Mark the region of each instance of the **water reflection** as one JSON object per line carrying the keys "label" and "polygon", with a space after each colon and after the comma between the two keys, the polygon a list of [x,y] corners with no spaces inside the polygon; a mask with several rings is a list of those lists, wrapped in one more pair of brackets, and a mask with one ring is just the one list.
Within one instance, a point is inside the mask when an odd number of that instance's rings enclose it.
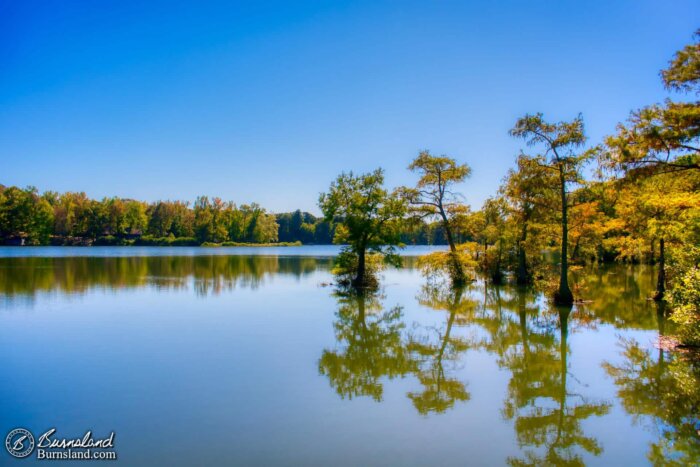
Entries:
{"label": "water reflection", "polygon": [[[670,354],[660,349],[654,351],[644,348],[637,340],[620,338],[622,363],[617,364],[606,362],[602,365],[618,387],[618,396],[626,412],[632,415],[637,421],[650,425],[655,433],[657,439],[650,443],[647,455],[648,460],[655,465],[671,465],[675,466],[700,465],[700,363],[696,360],[680,354]],[[666,312],[661,304],[657,316],[660,333],[663,334],[666,326]]]}
{"label": "water reflection", "polygon": [[427,326],[416,326],[418,330],[408,337],[407,347],[411,352],[415,362],[414,374],[423,387],[421,392],[409,392],[408,396],[419,413],[425,415],[431,412],[439,413],[444,412],[453,406],[456,401],[469,401],[470,395],[466,389],[466,384],[450,374],[460,363],[464,352],[474,346],[473,340],[462,336],[455,336],[452,329],[456,325],[466,325],[472,320],[477,303],[467,295],[464,288],[453,289],[444,285],[429,284],[424,286],[417,299],[420,304],[434,310],[447,312],[446,323],[443,327]]}
{"label": "water reflection", "polygon": [[603,324],[611,324],[617,327],[628,329],[640,329],[651,330],[656,329],[656,310],[653,302],[648,299],[655,288],[656,280],[656,273],[654,267],[643,265],[631,266],[600,267],[592,265],[573,272],[575,286],[579,291],[580,296],[587,298],[584,304],[577,305],[578,319],[584,311],[589,316],[592,323]]}
{"label": "water reflection", "polygon": [[601,416],[609,413],[610,403],[590,400],[584,393],[572,389],[570,379],[574,379],[581,391],[586,388],[570,372],[567,361],[570,350],[567,343],[571,310],[560,307],[557,311],[559,322],[558,336],[547,329],[543,331],[531,330],[521,313],[521,342],[519,352],[515,351],[506,362],[512,374],[503,411],[505,418],[513,420],[519,445],[523,452],[521,456],[508,458],[508,463],[515,466],[544,465],[585,465],[582,456],[582,451],[598,456],[603,450],[597,439],[584,433],[581,423],[592,416]]}
{"label": "water reflection", "polygon": [[384,308],[382,293],[368,294],[336,293],[338,308],[334,325],[336,340],[336,348],[323,350],[318,364],[320,374],[327,377],[330,384],[341,397],[351,399],[358,396],[368,396],[378,402],[383,399],[383,380],[414,375],[422,387],[420,390],[408,392],[407,396],[420,414],[441,413],[452,407],[456,401],[467,401],[470,397],[466,389],[466,384],[450,374],[457,367],[465,351],[474,344],[464,337],[452,335],[454,326],[468,324],[477,304],[460,289],[455,290],[445,287],[425,286],[417,299],[421,304],[435,310],[447,312],[445,325],[441,327],[414,324],[411,330],[406,329],[401,306]]}
{"label": "water reflection", "polygon": [[342,398],[352,398],[358,396],[368,396],[377,401],[382,401],[383,387],[380,379],[385,377],[391,379],[404,376],[416,367],[402,338],[402,332],[405,328],[402,318],[402,309],[398,306],[384,310],[381,294],[369,294],[337,293],[338,308],[334,325],[338,348],[334,350],[324,350],[318,364],[320,373],[327,376],[331,385]]}
{"label": "water reflection", "polygon": [[[610,321],[611,313],[603,303],[588,304],[573,309],[553,307],[530,289],[511,286],[496,286],[480,283],[467,288],[454,289],[434,284],[424,285],[416,300],[421,307],[444,312],[444,321],[439,325],[415,323],[407,328],[400,307],[384,308],[380,295],[366,297],[339,295],[335,325],[338,350],[324,350],[318,368],[341,397],[369,396],[378,401],[382,401],[383,385],[398,377],[412,377],[422,388],[406,393],[417,413],[423,415],[443,413],[472,398],[458,370],[466,364],[466,354],[471,350],[492,355],[498,367],[509,372],[506,396],[500,411],[504,421],[512,424],[521,454],[505,459],[509,465],[583,465],[590,456],[600,456],[604,449],[595,432],[586,433],[587,420],[608,415],[613,403],[590,396],[590,384],[596,383],[574,374],[569,362],[571,350],[568,340],[571,331],[594,332],[597,326]],[[626,287],[625,274],[610,280],[595,279],[606,296],[619,297],[613,290]],[[646,307],[638,303],[630,305],[641,313],[625,317],[631,327],[645,328],[649,326]],[[678,413],[686,413],[693,408],[687,405],[679,408]],[[631,371],[625,367],[616,374],[624,375]],[[642,392],[648,383],[641,382],[638,390]],[[644,288],[634,292],[642,299]]]}
{"label": "water reflection", "polygon": [[[535,291],[510,285],[494,286],[481,281],[459,290],[422,282],[408,258],[404,271],[386,271],[385,291],[374,295],[333,294],[317,285],[332,280],[329,271],[330,259],[303,257],[221,256],[150,257],[0,258],[0,298],[32,300],[41,294],[85,295],[98,290],[118,291],[146,289],[147,304],[138,295],[125,313],[93,314],[96,305],[128,298],[115,294],[60,307],[59,299],[34,306],[35,314],[3,313],[3,351],[9,356],[50,345],[58,359],[70,361],[78,354],[114,360],[129,382],[124,387],[151,387],[153,395],[169,393],[160,384],[171,376],[157,373],[158,367],[177,372],[175,399],[155,397],[162,402],[150,421],[172,413],[194,394],[205,393],[213,408],[188,413],[204,425],[223,413],[219,431],[244,439],[235,449],[255,446],[251,459],[266,449],[277,454],[288,448],[287,439],[297,434],[298,445],[312,437],[350,463],[361,463],[346,446],[356,446],[352,433],[366,433],[366,419],[374,419],[376,463],[398,463],[396,453],[434,455],[421,442],[428,443],[454,465],[468,464],[469,456],[492,454],[493,464],[530,465],[639,464],[645,451],[650,462],[660,465],[700,465],[700,367],[684,357],[649,347],[653,338],[669,330],[666,312],[647,299],[654,285],[652,268],[619,266],[576,270],[576,286],[589,301],[570,310],[553,308]],[[111,371],[85,381],[77,371],[62,379],[57,377],[48,363],[40,371],[23,374],[24,366],[11,368],[15,380],[2,387],[17,408],[28,390],[54,412],[53,394],[74,391],[105,393],[104,387],[118,387],[120,379]],[[264,293],[239,293],[231,300],[184,300],[187,294],[168,294],[182,289],[203,297],[243,288],[264,288]],[[390,398],[391,387],[400,388],[397,405],[339,401],[362,397],[378,403]],[[141,406],[126,414],[140,426],[131,433],[136,440],[142,436]],[[321,406],[313,398],[304,406],[297,394],[331,393]],[[499,445],[495,454],[479,435],[481,429]],[[123,348],[121,335],[128,329],[136,345]],[[273,374],[255,387],[245,382]],[[90,413],[107,413],[113,401]],[[416,439],[414,452],[404,441]],[[619,353],[613,346],[621,333]],[[309,280],[276,280],[280,276]],[[146,364],[133,365],[146,354]],[[118,419],[117,409],[105,418]],[[65,405],[62,413],[70,414],[73,408]],[[400,437],[392,437],[400,425]],[[264,447],[253,444],[262,438]]]}
{"label": "water reflection", "polygon": [[33,297],[40,293],[57,292],[68,294],[84,294],[94,288],[122,289],[150,286],[166,290],[186,289],[192,284],[196,295],[218,294],[239,287],[256,288],[262,285],[268,277],[279,274],[299,277],[310,273],[320,267],[327,268],[331,260],[309,257],[243,256],[159,256],[155,257],[68,257],[48,258],[38,257],[0,258],[0,294],[9,297]]}
{"label": "water reflection", "polygon": [[531,289],[513,286],[494,286],[483,282],[480,292],[479,309],[473,321],[483,330],[479,348],[495,356],[498,366],[509,371],[510,376],[502,412],[504,419],[513,423],[521,455],[507,458],[509,465],[584,465],[583,452],[596,456],[602,454],[602,447],[596,438],[583,433],[582,422],[592,416],[602,416],[608,413],[611,404],[604,401],[593,401],[583,392],[587,386],[572,375],[568,360],[569,353],[568,336],[573,318],[577,327],[591,327],[596,318],[592,310],[580,307],[575,310],[550,306],[542,297]]}

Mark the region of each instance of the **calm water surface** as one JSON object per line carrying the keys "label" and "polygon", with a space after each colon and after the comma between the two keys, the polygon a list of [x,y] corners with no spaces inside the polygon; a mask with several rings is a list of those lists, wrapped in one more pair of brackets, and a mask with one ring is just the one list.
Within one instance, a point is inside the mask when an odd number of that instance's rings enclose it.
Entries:
{"label": "calm water surface", "polygon": [[[97,437],[115,430],[118,459],[126,465],[638,465],[674,461],[681,466],[700,461],[697,373],[689,362],[653,347],[657,335],[670,329],[663,310],[648,299],[655,274],[651,268],[621,266],[579,271],[575,281],[580,293],[592,301],[569,310],[553,308],[536,293],[511,286],[496,287],[480,281],[460,291],[427,285],[408,257],[404,269],[385,271],[381,293],[364,298],[341,296],[329,287],[332,247],[242,248],[92,248],[2,248],[0,262],[0,347],[4,364],[0,396],[0,434],[21,425],[39,434],[54,426],[65,436],[78,436],[91,428]],[[0,465],[13,461],[3,450]],[[408,256],[425,252],[415,248]]]}

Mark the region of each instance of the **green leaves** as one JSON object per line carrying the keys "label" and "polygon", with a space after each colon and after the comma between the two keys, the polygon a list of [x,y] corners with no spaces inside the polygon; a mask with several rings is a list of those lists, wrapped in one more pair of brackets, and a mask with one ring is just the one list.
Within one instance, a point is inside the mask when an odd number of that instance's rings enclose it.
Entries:
{"label": "green leaves", "polygon": [[700,29],[698,29],[694,35],[695,42],[686,46],[682,50],[678,51],[674,57],[669,63],[669,67],[661,72],[661,76],[665,86],[669,89],[685,92],[695,91],[696,93],[700,93],[700,88],[698,85],[700,82]]}
{"label": "green leaves", "polygon": [[[607,150],[602,162],[608,169],[621,171],[628,176],[646,176],[661,173],[700,169],[700,102],[674,102],[668,99],[662,104],[654,104],[632,112],[626,123],[617,125],[617,134],[609,137],[605,141]],[[694,35],[695,41],[677,53],[667,68],[660,73],[666,88],[678,91],[700,93],[700,30]]]}
{"label": "green leaves", "polygon": [[340,224],[336,230],[335,243],[348,243],[359,248],[379,248],[384,245],[394,245],[398,244],[400,221],[406,212],[406,203],[397,191],[389,193],[383,186],[384,178],[382,169],[378,169],[371,173],[356,176],[352,172],[340,174],[337,179],[330,184],[329,192],[320,194],[319,205],[327,221],[339,218]]}
{"label": "green leaves", "polygon": [[511,136],[525,140],[528,146],[544,145],[546,150],[545,154],[550,157],[554,157],[559,162],[563,162],[566,158],[573,157],[573,150],[585,144],[586,140],[582,118],[580,114],[572,121],[563,121],[555,123],[549,123],[544,120],[542,112],[535,114],[528,114],[517,120],[515,125],[509,132]]}
{"label": "green leaves", "polygon": [[[341,174],[331,184],[328,192],[319,194],[319,205],[327,221],[338,220],[338,224],[333,243],[348,244],[351,252],[357,256],[357,260],[355,285],[363,287],[374,280],[368,281],[366,275],[373,272],[365,266],[365,254],[367,250],[391,256],[394,245],[399,245],[402,221],[406,211],[406,201],[397,190],[390,193],[383,187],[384,177],[382,169],[378,169],[368,174],[355,175],[351,172]],[[393,257],[389,256],[389,260],[396,261]]]}

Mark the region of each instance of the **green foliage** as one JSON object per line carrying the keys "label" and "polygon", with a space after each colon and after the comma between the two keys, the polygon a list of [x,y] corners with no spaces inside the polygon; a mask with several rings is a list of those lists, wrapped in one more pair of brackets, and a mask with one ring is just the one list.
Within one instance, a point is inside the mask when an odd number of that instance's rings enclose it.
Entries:
{"label": "green foliage", "polygon": [[[662,172],[675,172],[700,169],[700,101],[674,102],[668,99],[662,104],[655,104],[632,112],[626,124],[619,124],[617,134],[606,138],[607,149],[601,160],[602,165],[608,169],[621,171],[631,176],[642,176]],[[667,68],[660,73],[666,87],[676,91],[700,93],[700,29],[694,36],[695,41],[678,52]]]}
{"label": "green foliage", "polygon": [[[343,288],[350,287],[353,280],[358,276],[358,268],[359,258],[357,254],[349,248],[343,248],[340,253],[334,259],[332,273],[336,276],[338,284]],[[365,283],[365,287],[369,289],[375,289],[379,286],[378,275],[393,258],[399,258],[395,255],[384,255],[376,253],[370,253],[366,255],[365,264],[365,272],[366,276]]]}
{"label": "green foliage", "polygon": [[670,295],[670,302],[673,312],[670,319],[677,324],[676,333],[683,344],[694,346],[700,346],[700,249],[697,245],[676,253],[672,259],[671,278],[673,284]]}
{"label": "green foliage", "polygon": [[291,213],[281,213],[276,215],[276,219],[279,226],[278,233],[280,242],[293,241],[298,240],[305,244],[328,244],[332,243],[335,227],[333,221],[327,221],[322,218],[318,218],[307,212],[297,210]]}
{"label": "green foliage", "polygon": [[694,34],[695,41],[676,53],[675,57],[669,62],[669,67],[661,72],[661,76],[664,83],[667,88],[679,91],[690,92],[695,91],[696,93],[700,92],[700,51],[700,28]]}
{"label": "green foliage", "polygon": [[294,242],[285,242],[263,243],[255,243],[235,242],[228,241],[219,243],[208,242],[202,243],[201,246],[206,247],[238,247],[242,246],[255,247],[282,246],[302,246],[302,243],[300,241]]}
{"label": "green foliage", "polygon": [[583,122],[581,115],[571,121],[563,121],[555,123],[551,123],[544,121],[542,113],[532,115],[528,114],[518,120],[510,133],[514,137],[524,139],[528,146],[541,147],[544,151],[543,155],[534,156],[535,163],[543,170],[551,171],[558,183],[554,186],[559,195],[559,202],[558,211],[560,215],[561,235],[560,239],[561,251],[561,261],[559,286],[554,298],[559,304],[569,305],[573,303],[574,298],[568,284],[568,246],[569,238],[568,234],[569,224],[570,192],[574,187],[583,185],[584,181],[582,171],[586,163],[595,156],[597,148],[586,151],[579,151],[586,141]]}
{"label": "green foliage", "polygon": [[188,203],[177,201],[158,201],[148,207],[147,212],[148,222],[147,229],[147,233],[155,237],[166,237],[171,235],[175,237],[194,237],[194,212],[189,208]]}
{"label": "green foliage", "polygon": [[672,290],[671,300],[674,310],[671,319],[678,324],[678,334],[683,343],[700,347],[700,268],[696,266],[687,271],[678,278]]}
{"label": "green foliage", "polygon": [[144,235],[134,240],[134,245],[143,246],[196,246],[200,244],[197,239],[193,237],[153,237],[149,235]]}
{"label": "green foliage", "polygon": [[[53,244],[100,245],[169,245],[176,244],[189,245],[210,242],[216,243],[231,242],[238,244],[275,244],[278,239],[278,227],[275,215],[269,214],[257,204],[237,206],[231,202],[225,202],[218,198],[199,197],[191,210],[185,202],[159,201],[149,205],[139,201],[114,197],[91,201],[84,193],[68,193],[60,194],[48,192],[40,197],[35,188],[21,189],[14,187],[7,188],[0,186],[0,240],[17,244],[48,244],[50,239]],[[313,238],[314,226],[302,226],[308,234],[305,239]]]}
{"label": "green foliage", "polygon": [[47,243],[52,230],[54,217],[53,211],[48,201],[38,195],[36,188],[30,187],[24,190],[14,187],[6,188],[0,185],[0,236],[7,239],[11,239],[24,244],[35,245]]}
{"label": "green foliage", "polygon": [[[150,204],[135,200],[110,197],[92,201],[85,193],[61,193],[49,192],[39,195],[35,188],[4,187],[0,185],[0,243],[36,245],[170,245],[169,237],[182,238],[181,244],[196,245],[204,242],[233,245],[252,244],[283,244],[300,242],[304,244],[332,244],[337,223],[299,210],[292,213],[270,214],[256,204],[238,206],[217,198],[199,197],[194,207],[183,201],[158,201]],[[400,242],[414,244],[445,244],[441,228],[421,221],[411,225],[400,225]]]}
{"label": "green foliage", "polygon": [[369,251],[385,256],[394,254],[394,247],[400,245],[400,237],[402,218],[406,212],[406,204],[397,191],[389,192],[383,187],[384,179],[383,171],[377,168],[374,172],[355,176],[352,172],[342,174],[332,183],[327,193],[322,193],[319,198],[319,205],[327,222],[339,218],[334,239],[335,243],[348,245],[347,250],[357,257],[356,275],[351,285],[360,288],[369,286],[376,281],[369,276],[365,255]]}
{"label": "green foliage", "polygon": [[[421,256],[418,260],[417,266],[426,277],[430,280],[438,280],[446,278],[452,281],[460,273],[463,277],[462,281],[471,281],[475,279],[475,274],[478,263],[472,259],[472,255],[467,244],[458,244],[455,252],[449,251],[437,251]],[[459,265],[459,270],[455,270],[455,265]]]}
{"label": "green foliage", "polygon": [[558,199],[556,195],[557,180],[553,171],[543,169],[539,158],[521,154],[516,161],[516,168],[509,171],[499,191],[505,202],[505,227],[512,242],[506,264],[506,268],[515,274],[516,280],[519,284],[531,284],[536,276],[535,271],[541,267],[543,246],[551,242],[553,238],[551,226],[555,224]]}

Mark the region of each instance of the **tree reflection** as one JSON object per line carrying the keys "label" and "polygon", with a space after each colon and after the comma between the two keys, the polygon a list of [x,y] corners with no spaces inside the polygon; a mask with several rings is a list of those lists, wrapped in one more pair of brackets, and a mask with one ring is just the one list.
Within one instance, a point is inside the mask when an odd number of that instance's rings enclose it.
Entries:
{"label": "tree reflection", "polygon": [[429,308],[448,312],[446,325],[442,328],[425,328],[422,335],[413,335],[409,338],[408,347],[417,362],[415,374],[423,388],[423,392],[409,392],[408,396],[420,414],[425,415],[431,412],[441,413],[453,407],[455,401],[467,401],[471,398],[463,382],[449,375],[450,371],[456,367],[462,353],[474,346],[467,338],[452,335],[454,324],[466,324],[472,319],[476,305],[475,301],[466,295],[463,287],[454,288],[444,285],[429,284],[425,286],[418,298],[420,304]]}
{"label": "tree reflection", "polygon": [[580,290],[580,294],[588,299],[584,304],[578,304],[576,310],[579,315],[586,314],[598,324],[611,324],[620,328],[653,330],[656,326],[655,310],[652,302],[646,299],[655,291],[656,273],[653,267],[642,265],[618,265],[614,267],[606,267],[588,266],[579,270],[574,270],[572,274],[576,287]]}
{"label": "tree reflection", "polygon": [[340,348],[335,350],[324,350],[318,364],[320,373],[327,376],[331,385],[341,397],[351,399],[358,396],[367,396],[381,402],[383,394],[383,386],[380,380],[384,377],[391,379],[404,376],[414,370],[415,366],[401,337],[405,326],[402,320],[402,309],[398,306],[384,310],[381,301],[383,297],[377,294],[337,293],[339,309],[336,313],[335,332],[337,342]]}
{"label": "tree reflection", "polygon": [[[622,361],[618,363],[605,362],[603,366],[618,387],[618,395],[625,410],[639,421],[648,421],[657,433],[657,440],[650,444],[647,458],[655,465],[671,465],[675,466],[700,465],[700,363],[697,359],[689,358],[681,354],[670,354],[660,349],[654,352],[641,346],[635,339],[620,339]],[[659,309],[657,314],[659,331],[662,336],[665,330],[666,314],[663,303],[659,303]]]}
{"label": "tree reflection", "polygon": [[514,349],[504,360],[504,364],[513,372],[503,412],[506,419],[514,419],[518,443],[525,453],[521,458],[509,457],[508,463],[515,466],[546,465],[585,465],[582,456],[584,451],[597,456],[602,453],[602,448],[596,439],[584,434],[581,423],[592,416],[602,416],[609,412],[610,404],[589,401],[584,395],[572,392],[568,380],[569,372],[567,359],[569,350],[567,343],[571,310],[567,308],[558,308],[559,342],[548,326],[542,332],[531,330],[527,324],[527,309],[521,309],[519,313],[521,336],[520,349]]}
{"label": "tree reflection", "polygon": [[121,289],[151,287],[167,290],[187,289],[191,284],[198,295],[218,294],[238,287],[256,288],[263,284],[266,278],[275,274],[290,275],[299,277],[312,272],[319,267],[327,267],[330,261],[309,257],[244,256],[213,255],[209,256],[92,257],[61,257],[57,258],[39,257],[0,258],[0,294],[9,297],[33,297],[39,293],[56,291],[68,294],[83,294],[94,288]]}
{"label": "tree reflection", "polygon": [[[511,373],[501,415],[513,423],[520,454],[506,459],[513,466],[544,465],[583,465],[588,460],[603,453],[601,442],[584,428],[589,421],[609,414],[611,403],[590,398],[586,393],[586,385],[575,377],[570,366],[570,333],[583,329],[590,333],[601,323],[617,324],[621,328],[650,329],[649,311],[644,305],[647,287],[630,287],[635,269],[621,269],[613,279],[597,276],[591,280],[605,289],[601,300],[591,304],[578,304],[575,309],[549,306],[534,290],[508,285],[495,287],[484,282],[464,289],[430,283],[424,286],[416,298],[420,306],[445,313],[437,325],[414,324],[410,330],[405,327],[401,308],[383,309],[381,296],[339,295],[335,327],[338,348],[324,351],[319,363],[319,371],[328,377],[331,385],[342,398],[369,396],[378,401],[382,400],[384,381],[398,377],[415,376],[420,386],[406,394],[420,415],[444,413],[471,399],[467,384],[458,374],[467,351],[474,350],[492,355],[498,366]],[[660,436],[650,447],[648,457],[655,464],[700,465],[700,418],[700,364],[659,351],[653,354],[632,341],[623,341],[622,364],[607,363],[605,367],[619,388],[618,394],[629,414],[653,418]],[[606,310],[606,302],[614,308],[623,306],[616,297],[626,292],[639,316],[622,311],[616,319],[614,311]],[[660,311],[654,325],[662,335],[665,330],[664,312]]]}

